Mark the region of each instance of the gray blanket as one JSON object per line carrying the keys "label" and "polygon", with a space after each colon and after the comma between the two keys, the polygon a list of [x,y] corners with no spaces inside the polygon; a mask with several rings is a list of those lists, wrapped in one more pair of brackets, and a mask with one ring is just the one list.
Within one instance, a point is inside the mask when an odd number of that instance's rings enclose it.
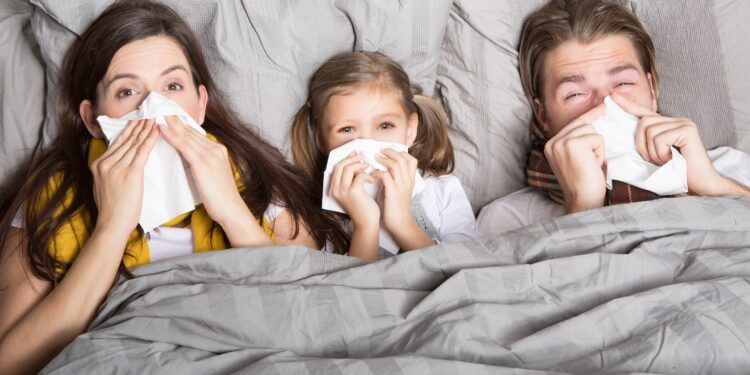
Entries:
{"label": "gray blanket", "polygon": [[750,198],[683,198],[603,208],[463,244],[441,245],[373,263],[296,247],[228,250],[158,262],[135,269],[136,278],[116,284],[88,332],[80,336],[46,367],[43,373],[360,373],[489,373],[512,374],[562,373],[607,373],[742,374],[750,370]]}

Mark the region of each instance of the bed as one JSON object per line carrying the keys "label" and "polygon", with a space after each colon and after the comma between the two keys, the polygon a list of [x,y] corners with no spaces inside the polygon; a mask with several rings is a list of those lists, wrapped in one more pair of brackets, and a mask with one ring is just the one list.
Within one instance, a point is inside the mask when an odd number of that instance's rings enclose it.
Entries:
{"label": "bed", "polygon": [[[737,197],[710,198],[682,197],[592,210],[463,243],[444,244],[373,263],[299,247],[235,249],[160,261],[133,269],[134,278],[116,283],[90,327],[49,363],[42,373],[415,373],[583,374],[608,373],[744,374],[750,364],[750,199]],[[319,64],[338,52],[376,49],[397,59],[426,93],[440,100],[449,115],[459,177],[475,210],[524,187],[530,113],[518,78],[516,44],[524,16],[541,4],[541,0],[385,0],[381,1],[163,0],[185,17],[198,36],[219,86],[238,115],[287,153],[289,124],[297,107],[304,101],[306,82]],[[750,153],[750,76],[743,71],[750,65],[749,2],[741,0],[622,0],[642,21],[654,39],[662,82],[659,105],[663,113],[693,118],[707,147],[730,146]],[[54,134],[55,95],[62,58],[71,41],[112,1],[108,0],[13,0],[0,3],[0,75],[1,180],[7,178],[39,139],[47,142]]]}

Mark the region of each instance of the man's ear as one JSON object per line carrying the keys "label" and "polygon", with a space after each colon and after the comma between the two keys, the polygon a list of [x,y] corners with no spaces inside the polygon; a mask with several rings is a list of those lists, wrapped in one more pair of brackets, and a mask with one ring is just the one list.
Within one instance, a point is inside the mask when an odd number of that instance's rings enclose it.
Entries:
{"label": "man's ear", "polygon": [[653,75],[651,73],[647,73],[647,78],[650,86],[650,90],[652,97],[651,109],[655,112],[658,112],[658,89],[656,88],[656,84],[654,81]]}
{"label": "man's ear", "polygon": [[198,89],[199,99],[199,104],[200,108],[197,121],[199,125],[202,125],[205,119],[205,115],[208,101],[208,95],[207,90],[204,85],[200,84]]}
{"label": "man's ear", "polygon": [[102,139],[106,139],[96,119],[96,115],[94,107],[92,103],[88,100],[83,100],[79,107],[79,114],[87,129],[93,138]]}
{"label": "man's ear", "polygon": [[547,116],[545,107],[539,98],[534,98],[533,102],[534,110],[534,115],[544,134],[550,134],[550,127],[549,120]]}
{"label": "man's ear", "polygon": [[415,112],[410,115],[407,121],[407,137],[406,142],[407,140],[406,146],[411,148],[416,138],[418,133],[419,119],[418,114]]}

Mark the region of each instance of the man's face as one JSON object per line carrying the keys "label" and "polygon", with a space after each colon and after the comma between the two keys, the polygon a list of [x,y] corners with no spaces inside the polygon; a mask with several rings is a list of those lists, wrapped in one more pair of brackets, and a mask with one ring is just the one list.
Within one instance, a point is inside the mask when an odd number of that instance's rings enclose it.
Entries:
{"label": "man's face", "polygon": [[589,43],[582,43],[572,40],[564,43],[547,53],[542,72],[542,89],[543,99],[535,97],[534,104],[537,118],[547,136],[552,137],[573,120],[603,102],[604,98],[612,93],[617,92],[632,101],[647,108],[657,111],[657,100],[652,80],[651,74],[644,71],[632,42],[624,35],[612,34],[595,40]]}

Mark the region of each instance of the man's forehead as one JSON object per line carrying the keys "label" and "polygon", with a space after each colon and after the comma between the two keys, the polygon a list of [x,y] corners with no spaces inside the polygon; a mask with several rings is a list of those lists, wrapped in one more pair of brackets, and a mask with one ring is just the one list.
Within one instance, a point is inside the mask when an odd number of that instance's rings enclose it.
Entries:
{"label": "man's forehead", "polygon": [[570,76],[584,76],[591,72],[608,71],[619,66],[635,67],[638,71],[642,70],[637,52],[632,42],[627,37],[620,35],[610,35],[585,43],[575,40],[565,42],[547,53],[544,66],[544,76],[550,79],[549,83],[553,83],[561,77]]}

